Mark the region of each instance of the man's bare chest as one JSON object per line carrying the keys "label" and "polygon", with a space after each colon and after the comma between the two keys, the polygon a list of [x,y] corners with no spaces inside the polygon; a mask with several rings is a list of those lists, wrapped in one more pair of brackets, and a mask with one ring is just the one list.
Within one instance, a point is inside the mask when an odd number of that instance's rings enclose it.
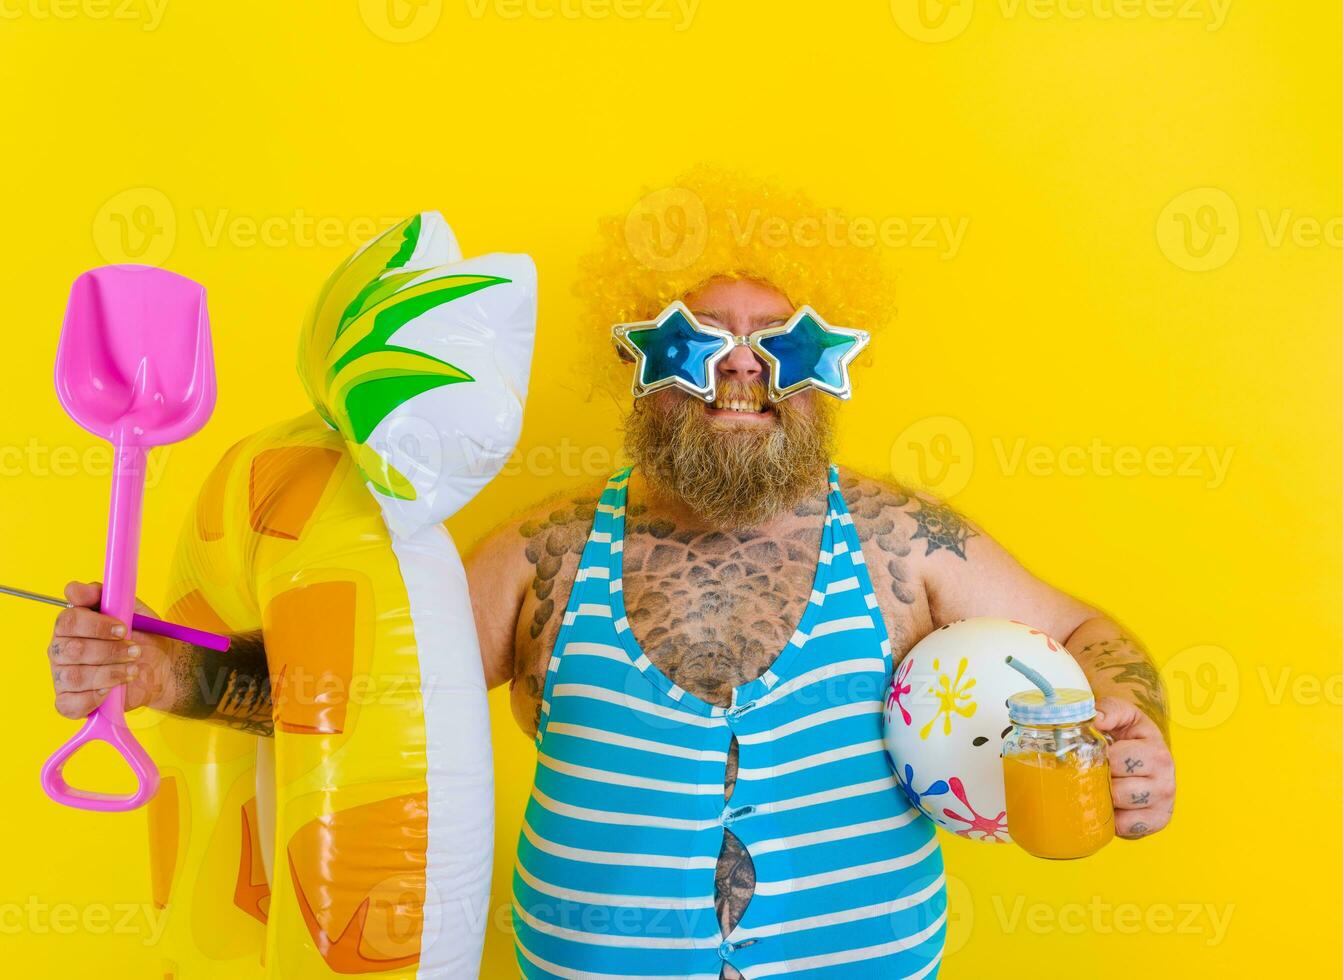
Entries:
{"label": "man's bare chest", "polygon": [[672,680],[704,701],[727,706],[733,689],[758,677],[770,667],[800,621],[810,597],[816,574],[821,528],[804,523],[774,535],[717,532],[676,534],[674,529],[635,522],[629,529],[624,556],[623,585],[627,614],[634,634],[648,658]]}

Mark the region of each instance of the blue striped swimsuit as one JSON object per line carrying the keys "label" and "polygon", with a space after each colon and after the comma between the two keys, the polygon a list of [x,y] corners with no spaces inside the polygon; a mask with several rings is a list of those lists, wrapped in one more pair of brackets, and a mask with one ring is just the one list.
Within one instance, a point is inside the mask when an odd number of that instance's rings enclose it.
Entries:
{"label": "blue striped swimsuit", "polygon": [[[627,469],[610,479],[599,503],[546,676],[538,736],[538,763],[518,846],[513,909],[519,967],[524,977],[575,980],[717,980],[726,961],[749,980],[780,976],[818,980],[936,977],[946,921],[945,880],[933,825],[899,792],[882,744],[882,704],[891,667],[890,647],[855,531],[831,467],[826,521],[813,590],[798,628],[766,674],[734,690],[730,708],[708,704],[676,685],[643,655],[626,619],[621,578]],[[724,938],[714,909],[715,868],[728,826],[754,859],[756,890],[737,926]],[[723,797],[727,754],[735,735],[740,767],[730,802]]]}

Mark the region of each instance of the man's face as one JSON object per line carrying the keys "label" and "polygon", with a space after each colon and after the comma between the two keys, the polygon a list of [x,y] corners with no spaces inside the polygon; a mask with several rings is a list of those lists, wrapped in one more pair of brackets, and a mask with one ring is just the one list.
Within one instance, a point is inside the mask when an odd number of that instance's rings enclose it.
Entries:
{"label": "man's face", "polygon": [[[712,406],[677,389],[665,389],[636,400],[626,424],[626,449],[654,488],[674,495],[716,527],[750,527],[764,522],[822,486],[830,453],[833,424],[830,406],[821,403],[815,391],[808,389],[776,404],[767,399],[767,368],[748,346],[737,346],[717,364],[717,397]],[[785,295],[765,283],[717,278],[682,299],[701,322],[741,336],[765,327],[784,325],[795,310]]]}

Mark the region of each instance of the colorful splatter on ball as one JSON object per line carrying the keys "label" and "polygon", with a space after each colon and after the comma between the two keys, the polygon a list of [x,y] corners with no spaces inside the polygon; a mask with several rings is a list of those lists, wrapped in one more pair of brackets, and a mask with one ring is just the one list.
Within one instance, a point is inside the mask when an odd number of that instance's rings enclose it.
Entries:
{"label": "colorful splatter on ball", "polygon": [[885,703],[885,740],[898,783],[913,804],[946,830],[968,839],[989,842],[1008,842],[1005,793],[999,750],[1009,723],[1005,699],[1028,686],[1021,675],[1005,663],[1008,656],[1022,660],[1059,687],[1090,689],[1084,673],[1062,644],[1027,624],[998,618],[975,618],[940,627],[916,645],[896,667]]}

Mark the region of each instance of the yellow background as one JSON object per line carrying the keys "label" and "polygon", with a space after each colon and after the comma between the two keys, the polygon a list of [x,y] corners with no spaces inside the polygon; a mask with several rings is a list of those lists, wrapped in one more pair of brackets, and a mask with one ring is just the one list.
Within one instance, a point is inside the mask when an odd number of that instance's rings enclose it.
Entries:
{"label": "yellow background", "polygon": [[[298,319],[325,274],[374,223],[430,207],[447,214],[467,251],[528,250],[542,270],[540,338],[519,461],[450,525],[463,548],[526,503],[614,467],[618,443],[613,406],[583,389],[571,283],[598,214],[617,213],[701,158],[776,177],[899,235],[898,219],[965,221],[962,242],[899,248],[901,316],[881,331],[843,420],[842,460],[939,488],[1044,576],[1110,609],[1148,642],[1173,684],[1180,790],[1175,825],[1143,844],[1117,843],[1086,863],[1042,864],[1013,849],[948,843],[954,913],[944,976],[1137,977],[1282,975],[1336,969],[1330,930],[1343,912],[1337,887],[1341,710],[1339,435],[1343,245],[1338,4],[1263,0],[978,0],[770,4],[704,0],[692,8],[661,0],[489,0],[356,2],[3,0],[0,33],[5,375],[0,415],[0,581],[54,592],[68,578],[100,575],[107,457],[59,411],[48,376],[69,282],[83,268],[129,258],[164,263],[209,285],[222,397],[200,436],[170,450],[147,504],[140,592],[157,601],[179,524],[208,467],[238,436],[307,407],[292,364]],[[54,806],[39,793],[38,767],[74,727],[50,710],[46,609],[8,600],[0,960],[12,976],[152,976],[156,958],[144,916],[117,921],[148,894],[144,815],[93,815]],[[512,853],[534,754],[495,695],[499,793],[494,923],[506,923]],[[485,976],[514,976],[508,934],[491,928]]]}

